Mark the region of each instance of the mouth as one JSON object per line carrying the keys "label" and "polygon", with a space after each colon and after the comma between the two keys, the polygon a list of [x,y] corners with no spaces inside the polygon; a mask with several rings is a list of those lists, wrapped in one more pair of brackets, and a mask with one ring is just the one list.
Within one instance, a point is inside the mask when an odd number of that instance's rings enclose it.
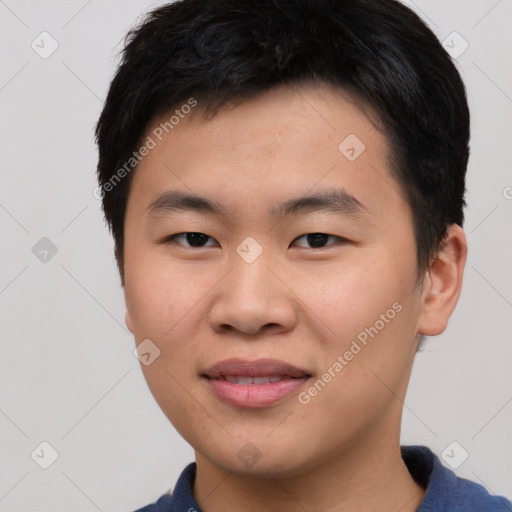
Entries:
{"label": "mouth", "polygon": [[265,384],[279,382],[283,380],[290,379],[299,379],[302,377],[292,377],[280,375],[267,376],[255,377],[236,375],[227,375],[214,378],[214,380],[224,380],[231,383],[236,384],[242,385],[261,384]]}
{"label": "mouth", "polygon": [[237,407],[255,408],[268,407],[282,401],[300,388],[312,375],[307,371],[279,360],[264,359],[253,361],[238,359],[229,359],[213,366],[201,375],[213,391],[217,398],[224,402]]}

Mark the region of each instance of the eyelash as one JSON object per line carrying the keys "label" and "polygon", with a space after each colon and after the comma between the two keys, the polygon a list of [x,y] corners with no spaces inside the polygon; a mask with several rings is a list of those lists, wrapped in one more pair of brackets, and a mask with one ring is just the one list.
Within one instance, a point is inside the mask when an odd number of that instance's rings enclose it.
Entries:
{"label": "eyelash", "polygon": [[[208,239],[213,239],[213,238],[200,232],[182,232],[166,237],[164,241],[166,243],[177,243],[175,240],[178,236],[190,234],[203,235],[208,237]],[[348,240],[337,236],[319,232],[315,232],[313,233],[309,233],[302,235],[293,240],[295,241],[301,238],[306,237],[310,235],[325,235],[328,237],[334,238],[338,240],[342,243],[348,242]],[[319,248],[311,247],[308,249],[324,249],[331,246],[336,244],[327,244],[329,245]],[[201,249],[207,247],[213,247],[211,246],[206,245],[206,246],[197,247],[189,246],[183,246],[189,248],[196,248]],[[177,245],[182,245],[181,243]]]}

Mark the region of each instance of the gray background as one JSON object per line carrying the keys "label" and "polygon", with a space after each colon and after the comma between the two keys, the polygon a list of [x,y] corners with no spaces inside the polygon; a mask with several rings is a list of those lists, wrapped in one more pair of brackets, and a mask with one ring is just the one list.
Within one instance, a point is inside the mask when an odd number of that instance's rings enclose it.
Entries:
{"label": "gray background", "polygon": [[[153,400],[133,353],[134,341],[124,325],[124,299],[113,255],[113,242],[103,222],[98,199],[93,196],[97,156],[92,133],[114,71],[123,35],[142,13],[163,2],[108,0],[40,1],[0,0],[0,127],[2,184],[0,191],[1,252],[0,301],[2,335],[0,365],[0,511],[129,511],[151,502],[173,485],[184,466],[193,460],[193,451],[178,435]],[[469,253],[461,299],[445,334],[428,340],[423,351],[418,353],[404,409],[402,443],[429,445],[440,457],[443,452],[457,462],[467,450],[469,456],[455,473],[482,483],[492,492],[512,497],[512,381],[510,377],[512,326],[511,148],[512,100],[512,4],[511,0],[447,0],[405,2],[421,15],[442,41],[456,30],[470,46],[456,60],[467,85],[472,116],[472,152],[468,174],[467,232]],[[52,40],[39,34],[46,30],[58,44],[57,51],[43,59],[31,46],[32,40],[40,52],[51,50]],[[38,465],[50,462],[51,450],[42,443],[46,440],[58,453],[58,459],[46,470]],[[465,42],[453,35],[447,41],[454,51],[461,51]],[[46,236],[58,249],[55,255],[50,252]]]}

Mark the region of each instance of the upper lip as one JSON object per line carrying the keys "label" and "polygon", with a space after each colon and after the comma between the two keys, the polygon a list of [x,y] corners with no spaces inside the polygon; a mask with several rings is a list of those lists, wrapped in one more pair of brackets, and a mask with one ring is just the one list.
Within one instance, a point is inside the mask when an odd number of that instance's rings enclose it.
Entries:
{"label": "upper lip", "polygon": [[258,377],[271,376],[294,377],[296,378],[312,376],[304,370],[298,368],[288,363],[279,360],[271,359],[248,360],[237,358],[232,358],[218,363],[209,368],[203,375],[210,378],[220,378],[226,376],[239,376]]}

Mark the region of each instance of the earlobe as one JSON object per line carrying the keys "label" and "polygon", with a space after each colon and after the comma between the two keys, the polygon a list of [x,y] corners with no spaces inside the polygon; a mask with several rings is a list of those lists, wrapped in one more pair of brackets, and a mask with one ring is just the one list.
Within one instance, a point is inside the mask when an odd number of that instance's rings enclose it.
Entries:
{"label": "earlobe", "polygon": [[465,234],[460,226],[453,224],[449,228],[442,247],[437,254],[424,280],[421,301],[421,313],[418,321],[417,332],[429,336],[441,334],[446,328],[450,317],[458,301],[462,287],[463,273],[467,255],[467,243]]}
{"label": "earlobe", "polygon": [[130,305],[128,300],[127,299],[127,291],[126,287],[122,287],[124,288],[124,297],[126,309],[125,316],[125,323],[130,332],[135,335],[135,332],[134,325],[130,311]]}
{"label": "earlobe", "polygon": [[133,323],[129,311],[127,310],[125,314],[125,322],[127,327],[132,334],[135,334],[134,331]]}

